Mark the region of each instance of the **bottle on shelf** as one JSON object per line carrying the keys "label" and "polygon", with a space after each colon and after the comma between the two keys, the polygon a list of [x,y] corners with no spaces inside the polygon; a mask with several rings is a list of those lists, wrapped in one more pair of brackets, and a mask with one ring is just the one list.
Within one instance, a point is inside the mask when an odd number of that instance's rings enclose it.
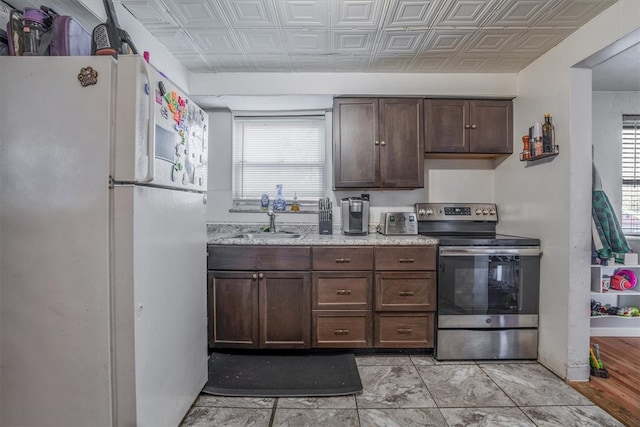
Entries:
{"label": "bottle on shelf", "polygon": [[297,193],[294,193],[293,202],[292,201],[291,211],[296,212],[300,211],[300,207],[297,198]]}
{"label": "bottle on shelf", "polygon": [[523,160],[529,159],[530,157],[531,152],[530,143],[530,139],[528,135],[524,135],[522,138],[523,144],[523,149],[522,156]]}
{"label": "bottle on shelf", "polygon": [[543,143],[542,139],[543,135],[542,130],[542,124],[539,122],[535,122],[533,128],[533,149],[532,147],[533,157],[540,156],[543,154]]}
{"label": "bottle on shelf", "polygon": [[545,122],[542,126],[543,153],[551,153],[554,151],[555,141],[555,130],[553,125],[551,121],[551,117],[550,113],[545,113],[544,118]]}
{"label": "bottle on shelf", "polygon": [[267,193],[263,193],[261,196],[260,202],[260,206],[262,210],[267,211],[269,207],[269,201],[270,203],[269,197]]}
{"label": "bottle on shelf", "polygon": [[274,211],[284,211],[286,208],[286,201],[283,195],[282,190],[282,184],[276,184],[277,194],[273,202],[273,207]]}

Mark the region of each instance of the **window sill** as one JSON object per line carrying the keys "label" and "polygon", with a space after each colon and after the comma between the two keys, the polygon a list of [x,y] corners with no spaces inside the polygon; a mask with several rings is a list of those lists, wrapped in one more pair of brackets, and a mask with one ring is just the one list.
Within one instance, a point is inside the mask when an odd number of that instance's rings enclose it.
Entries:
{"label": "window sill", "polygon": [[[317,210],[312,210],[301,208],[301,211],[293,211],[289,210],[281,211],[273,211],[277,214],[317,214],[320,212]],[[228,210],[231,213],[267,213],[268,210],[257,209],[253,208],[253,209],[249,208],[245,209],[233,208]]]}

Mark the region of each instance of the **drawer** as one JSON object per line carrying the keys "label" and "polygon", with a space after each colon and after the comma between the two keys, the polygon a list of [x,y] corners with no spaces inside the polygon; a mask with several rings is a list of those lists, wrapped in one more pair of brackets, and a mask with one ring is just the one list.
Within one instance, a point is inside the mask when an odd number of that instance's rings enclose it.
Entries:
{"label": "drawer", "polygon": [[436,311],[436,272],[382,272],[375,275],[376,280],[375,303],[376,310],[385,311]]}
{"label": "drawer", "polygon": [[372,327],[371,311],[313,311],[313,318],[312,347],[335,348],[364,348],[371,347]]}
{"label": "drawer", "polygon": [[383,246],[375,248],[375,270],[436,270],[436,246],[412,246],[388,247]]}
{"label": "drawer", "polygon": [[377,313],[375,316],[375,326],[374,343],[375,347],[384,348],[432,348],[434,345],[434,313]]}
{"label": "drawer", "polygon": [[268,245],[262,246],[240,245],[208,245],[208,270],[310,270],[311,248],[307,246],[274,246]]}
{"label": "drawer", "polygon": [[367,310],[372,308],[372,293],[373,273],[370,271],[360,271],[356,272],[312,272],[312,306],[314,310]]}
{"label": "drawer", "polygon": [[313,270],[347,271],[360,270],[373,270],[373,247],[360,247],[335,246],[331,247],[312,247]]}

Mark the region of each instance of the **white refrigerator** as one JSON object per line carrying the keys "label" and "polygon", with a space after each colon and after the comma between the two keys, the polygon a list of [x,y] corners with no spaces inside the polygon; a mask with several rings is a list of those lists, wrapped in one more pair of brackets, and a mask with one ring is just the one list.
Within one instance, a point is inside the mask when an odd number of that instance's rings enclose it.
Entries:
{"label": "white refrigerator", "polygon": [[207,380],[206,248],[207,116],[161,73],[137,56],[121,56],[117,61],[111,57],[0,57],[0,319],[0,426],[177,426]]}

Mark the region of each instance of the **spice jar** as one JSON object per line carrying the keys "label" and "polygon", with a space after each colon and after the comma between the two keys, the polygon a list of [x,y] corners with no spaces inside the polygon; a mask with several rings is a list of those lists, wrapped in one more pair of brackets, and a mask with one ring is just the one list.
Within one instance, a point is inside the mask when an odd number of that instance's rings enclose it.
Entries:
{"label": "spice jar", "polygon": [[523,146],[523,150],[522,155],[523,159],[529,159],[530,157],[530,139],[528,135],[524,135],[522,138]]}

